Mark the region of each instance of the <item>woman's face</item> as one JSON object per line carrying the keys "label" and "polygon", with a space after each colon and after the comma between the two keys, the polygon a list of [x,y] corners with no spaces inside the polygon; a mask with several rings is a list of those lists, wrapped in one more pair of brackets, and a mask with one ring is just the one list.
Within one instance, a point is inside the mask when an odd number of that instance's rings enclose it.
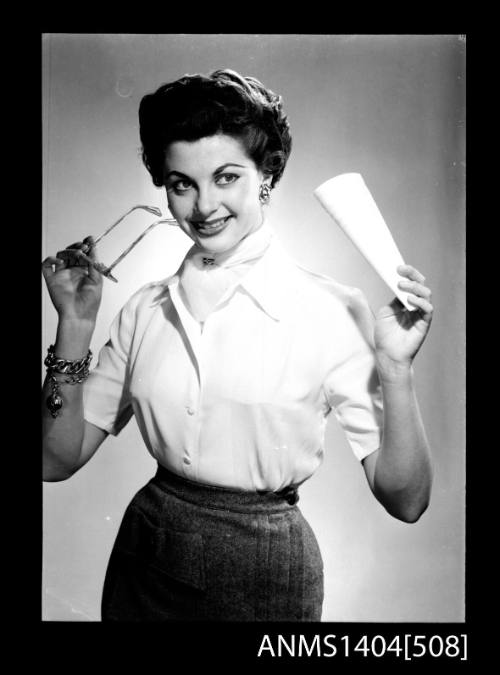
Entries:
{"label": "woman's face", "polygon": [[263,221],[262,205],[259,200],[259,189],[264,176],[247,153],[240,141],[228,135],[217,134],[194,141],[175,141],[168,146],[165,157],[165,184],[170,211],[186,234],[202,249],[215,253],[227,251],[235,246],[250,233],[260,228]]}

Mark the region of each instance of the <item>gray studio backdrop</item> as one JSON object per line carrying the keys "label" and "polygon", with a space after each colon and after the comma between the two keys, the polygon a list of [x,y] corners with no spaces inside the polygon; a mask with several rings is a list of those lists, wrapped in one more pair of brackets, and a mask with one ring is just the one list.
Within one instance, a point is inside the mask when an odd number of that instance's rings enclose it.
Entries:
{"label": "gray studio backdrop", "polygon": [[[436,465],[432,504],[417,524],[408,525],[391,518],[371,495],[363,472],[332,415],[328,426],[324,464],[302,488],[300,505],[319,538],[326,570],[324,621],[449,622],[464,620],[464,359],[464,247],[464,80],[465,42],[462,36],[194,35],[87,35],[45,34],[43,40],[43,257],[89,234],[96,235],[134,204],[167,205],[162,192],[154,187],[140,160],[137,113],[140,98],[163,83],[187,74],[227,67],[255,76],[284,97],[295,143],[285,175],[272,197],[269,218],[286,249],[304,266],[363,290],[375,310],[391,298],[390,292],[311,194],[325,180],[341,172],[361,172],[371,190],[405,258],[425,274],[434,294],[435,316],[430,335],[415,363],[418,394]],[[43,616],[46,621],[99,621],[100,595],[107,561],[124,509],[133,495],[156,469],[133,420],[118,438],[108,438],[95,457],[69,481],[44,485],[43,576]],[[110,321],[129,296],[141,285],[174,272],[190,242],[177,228],[155,229],[116,270],[118,285],[105,280],[104,298],[92,346],[95,353],[105,341]],[[154,218],[138,211],[100,246],[100,259],[110,263]],[[55,338],[56,314],[43,289],[43,349]]]}

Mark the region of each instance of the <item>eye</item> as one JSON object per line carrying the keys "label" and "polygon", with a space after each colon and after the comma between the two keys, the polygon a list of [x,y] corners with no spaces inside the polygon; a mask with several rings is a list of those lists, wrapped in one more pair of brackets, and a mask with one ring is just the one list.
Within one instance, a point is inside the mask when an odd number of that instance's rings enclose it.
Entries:
{"label": "eye", "polygon": [[216,176],[215,181],[217,185],[222,185],[220,186],[228,185],[235,182],[235,181],[239,179],[239,176],[235,174],[231,173],[221,173]]}
{"label": "eye", "polygon": [[173,189],[177,194],[181,194],[186,192],[187,191],[192,187],[192,182],[187,179],[179,179],[171,184],[171,189]]}

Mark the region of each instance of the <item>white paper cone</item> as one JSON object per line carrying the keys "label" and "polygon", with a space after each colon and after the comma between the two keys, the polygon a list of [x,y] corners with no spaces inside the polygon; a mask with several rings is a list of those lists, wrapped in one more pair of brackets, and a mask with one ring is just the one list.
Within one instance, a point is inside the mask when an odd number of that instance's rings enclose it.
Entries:
{"label": "white paper cone", "polygon": [[337,176],[320,185],[313,193],[328,213],[343,230],[366,259],[408,310],[415,311],[415,307],[408,303],[407,294],[398,288],[397,284],[402,278],[397,272],[397,267],[405,262],[374,200],[361,175],[357,173],[345,173]]}

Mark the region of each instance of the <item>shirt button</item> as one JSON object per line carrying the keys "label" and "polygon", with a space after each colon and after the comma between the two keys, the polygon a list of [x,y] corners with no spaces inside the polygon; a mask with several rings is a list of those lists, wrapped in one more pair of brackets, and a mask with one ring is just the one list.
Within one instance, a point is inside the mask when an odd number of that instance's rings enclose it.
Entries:
{"label": "shirt button", "polygon": [[187,457],[186,456],[183,460],[184,464],[188,465],[191,464],[191,459]]}
{"label": "shirt button", "polygon": [[193,415],[195,414],[195,410],[193,408],[189,407],[187,407],[187,412],[189,415]]}

